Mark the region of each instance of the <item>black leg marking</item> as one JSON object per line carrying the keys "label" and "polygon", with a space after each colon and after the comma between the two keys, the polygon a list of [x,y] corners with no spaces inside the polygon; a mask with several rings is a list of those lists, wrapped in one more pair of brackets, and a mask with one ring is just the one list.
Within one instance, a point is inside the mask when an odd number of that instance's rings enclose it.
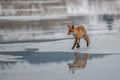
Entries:
{"label": "black leg marking", "polygon": [[87,46],[88,48],[89,44],[87,41]]}
{"label": "black leg marking", "polygon": [[76,48],[79,48],[80,46],[78,43]]}
{"label": "black leg marking", "polygon": [[76,44],[75,42],[72,48],[73,50],[75,48]]}

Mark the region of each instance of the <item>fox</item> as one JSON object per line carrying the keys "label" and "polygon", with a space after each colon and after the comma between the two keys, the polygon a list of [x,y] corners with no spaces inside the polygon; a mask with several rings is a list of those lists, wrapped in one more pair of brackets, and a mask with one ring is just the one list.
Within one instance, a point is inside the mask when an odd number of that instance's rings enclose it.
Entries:
{"label": "fox", "polygon": [[79,48],[80,46],[80,39],[83,37],[87,44],[86,43],[87,47],[91,44],[89,43],[91,43],[90,38],[87,32],[87,31],[84,26],[81,25],[81,26],[67,25],[68,26],[68,30],[67,35],[73,35],[74,37],[74,43],[72,49],[76,48],[74,47]]}

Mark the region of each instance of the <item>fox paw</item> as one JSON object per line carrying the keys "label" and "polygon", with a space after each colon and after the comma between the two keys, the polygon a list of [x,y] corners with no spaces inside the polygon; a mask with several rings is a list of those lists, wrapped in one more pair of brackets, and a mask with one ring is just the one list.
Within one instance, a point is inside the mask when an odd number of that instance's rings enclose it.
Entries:
{"label": "fox paw", "polygon": [[80,46],[75,47],[78,48],[80,48]]}
{"label": "fox paw", "polygon": [[89,43],[87,43],[87,48],[89,45]]}
{"label": "fox paw", "polygon": [[73,46],[72,49],[74,49]]}

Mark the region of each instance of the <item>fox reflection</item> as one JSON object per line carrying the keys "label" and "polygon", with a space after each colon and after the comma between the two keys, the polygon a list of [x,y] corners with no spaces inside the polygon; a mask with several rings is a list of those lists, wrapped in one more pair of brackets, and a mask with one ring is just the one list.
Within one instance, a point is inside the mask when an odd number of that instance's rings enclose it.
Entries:
{"label": "fox reflection", "polygon": [[86,54],[82,57],[84,58],[81,58],[79,53],[74,53],[75,59],[73,62],[74,63],[69,63],[68,65],[70,69],[73,68],[84,68],[86,66],[87,62],[87,61],[90,57],[90,54]]}

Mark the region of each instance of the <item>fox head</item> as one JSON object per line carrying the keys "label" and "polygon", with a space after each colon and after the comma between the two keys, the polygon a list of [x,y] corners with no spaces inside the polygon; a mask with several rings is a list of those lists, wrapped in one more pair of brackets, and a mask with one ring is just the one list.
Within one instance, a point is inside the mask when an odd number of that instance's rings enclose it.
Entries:
{"label": "fox head", "polygon": [[72,25],[68,25],[68,31],[67,35],[73,35],[74,33],[74,26]]}

